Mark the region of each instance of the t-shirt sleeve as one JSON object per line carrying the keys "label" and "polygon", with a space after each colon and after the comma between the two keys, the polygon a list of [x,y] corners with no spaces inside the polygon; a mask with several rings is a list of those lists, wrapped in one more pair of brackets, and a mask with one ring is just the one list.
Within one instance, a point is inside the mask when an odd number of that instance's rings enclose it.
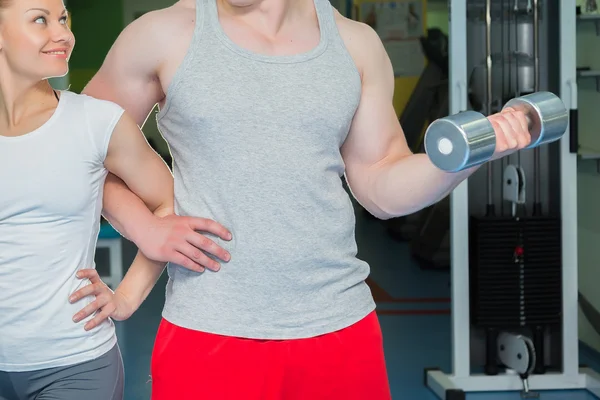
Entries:
{"label": "t-shirt sleeve", "polygon": [[116,103],[110,101],[97,99],[92,97],[86,96],[87,97],[84,103],[85,111],[88,124],[88,130],[94,151],[94,158],[98,163],[103,164],[107,154],[109,143],[116,125],[124,113],[124,109]]}

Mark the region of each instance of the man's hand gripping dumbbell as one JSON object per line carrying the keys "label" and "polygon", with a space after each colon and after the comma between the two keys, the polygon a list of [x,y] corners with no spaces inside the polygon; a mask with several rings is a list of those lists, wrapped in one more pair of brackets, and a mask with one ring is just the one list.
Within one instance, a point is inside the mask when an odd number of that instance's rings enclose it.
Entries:
{"label": "man's hand gripping dumbbell", "polygon": [[[505,156],[523,148],[531,148],[560,139],[568,128],[568,112],[560,98],[549,92],[537,92],[508,101],[501,112],[487,117],[475,111],[467,111],[436,120],[429,126],[425,135],[425,149],[432,163],[442,170],[449,172],[458,172]],[[530,135],[522,135],[521,132],[528,132]]]}

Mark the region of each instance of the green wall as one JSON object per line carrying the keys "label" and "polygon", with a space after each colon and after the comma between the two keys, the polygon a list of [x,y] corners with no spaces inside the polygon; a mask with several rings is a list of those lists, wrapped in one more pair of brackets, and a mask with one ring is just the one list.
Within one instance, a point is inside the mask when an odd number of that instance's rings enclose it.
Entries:
{"label": "green wall", "polygon": [[[72,16],[72,30],[76,38],[76,46],[70,61],[70,69],[69,78],[70,90],[74,92],[80,92],[99,69],[112,45],[125,26],[124,20],[131,20],[130,16],[125,19],[124,10],[132,8],[132,2],[129,3],[129,7],[125,7],[126,0],[104,0],[100,1],[78,0],[67,1],[67,6]],[[153,140],[161,154],[168,154],[169,150],[167,145],[158,130],[153,112],[144,126],[143,131],[146,137]],[[151,9],[165,7],[173,3],[165,0],[164,4],[156,1],[155,7],[145,2],[145,9]]]}
{"label": "green wall", "polygon": [[110,48],[123,28],[123,0],[113,0],[91,1],[72,0],[66,4],[71,14],[72,30],[76,39],[76,45],[70,61],[70,77],[71,91],[80,92],[101,65]]}
{"label": "green wall", "polygon": [[432,1],[428,2],[427,7],[427,22],[428,28],[439,28],[443,33],[448,34],[448,6],[446,1],[441,1]]}

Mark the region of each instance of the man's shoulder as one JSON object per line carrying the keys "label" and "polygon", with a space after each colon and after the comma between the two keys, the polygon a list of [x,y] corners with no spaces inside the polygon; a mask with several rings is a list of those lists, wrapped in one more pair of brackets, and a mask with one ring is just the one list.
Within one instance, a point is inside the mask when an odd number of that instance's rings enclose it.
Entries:
{"label": "man's shoulder", "polygon": [[[154,76],[160,67],[171,59],[178,50],[186,36],[191,37],[195,26],[195,1],[183,0],[169,7],[150,11],[142,15],[127,25],[115,42],[105,61],[106,68],[110,69],[112,74],[116,73],[125,75],[128,71],[144,77]],[[118,67],[118,71],[112,71],[112,69]]]}
{"label": "man's shoulder", "polygon": [[348,51],[362,74],[365,65],[375,59],[379,59],[386,54],[381,39],[375,30],[368,24],[348,18],[342,15],[336,10],[335,13],[335,20],[340,35]]}
{"label": "man's shoulder", "polygon": [[354,20],[344,16],[335,9],[335,19],[338,30],[344,41],[348,40],[360,45],[371,45],[381,43],[381,39],[375,30],[369,25],[363,22]]}
{"label": "man's shoulder", "polygon": [[167,42],[181,35],[182,31],[187,29],[195,24],[196,13],[195,12],[195,3],[192,1],[180,1],[168,7],[154,10],[145,13],[132,22],[125,28],[124,33],[128,32],[132,36],[139,38],[143,38],[146,43],[150,39],[160,45],[162,40]]}

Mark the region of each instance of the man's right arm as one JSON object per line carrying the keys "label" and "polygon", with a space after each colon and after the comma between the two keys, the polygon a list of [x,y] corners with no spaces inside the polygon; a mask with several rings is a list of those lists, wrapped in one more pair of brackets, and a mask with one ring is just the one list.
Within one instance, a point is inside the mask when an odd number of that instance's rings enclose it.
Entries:
{"label": "man's right arm", "polygon": [[[143,16],[126,27],[111,47],[100,69],[81,92],[99,99],[108,100],[120,105],[136,122],[141,128],[152,109],[163,96],[159,82],[156,78],[160,60],[157,56],[157,52],[149,48],[154,41],[154,30],[149,28],[156,11]],[[109,174],[104,187],[103,216],[123,235],[137,244],[144,241],[142,237],[144,229],[139,229],[152,221],[149,211],[141,200],[116,176]]]}
{"label": "man's right arm", "polygon": [[[108,100],[121,105],[141,128],[154,107],[164,96],[158,77],[158,72],[167,54],[156,50],[168,48],[168,36],[161,30],[157,30],[155,26],[169,26],[169,11],[161,10],[147,13],[127,26],[119,36],[109,51],[100,69],[86,86],[82,93],[99,99]],[[195,231],[202,231],[216,234],[210,221],[197,218],[194,225],[189,223],[190,219],[179,218],[161,219],[153,215],[151,211],[158,211],[164,215],[164,210],[149,210],[144,202],[128,188],[122,180],[110,173],[104,186],[103,215],[125,237],[134,242],[145,255],[155,260],[177,262],[170,257],[174,249],[185,248],[185,237],[176,237],[167,234],[167,231],[187,232],[191,234],[201,236]],[[180,251],[192,264],[197,265],[193,253]],[[166,237],[170,237],[170,243],[156,243]]]}
{"label": "man's right arm", "polygon": [[144,15],[133,22],[123,30],[109,51],[100,69],[87,85],[82,92],[96,98],[112,101],[124,108],[140,127],[142,127],[153,108],[164,96],[158,77],[158,71],[162,63],[161,52],[156,49],[161,49],[161,35],[157,34],[160,30],[152,29],[152,25],[156,26],[160,24],[161,11],[154,11]]}
{"label": "man's right arm", "polygon": [[[141,128],[154,106],[159,102],[163,95],[157,76],[160,60],[157,56],[158,52],[151,49],[150,44],[154,42],[154,30],[148,28],[158,12],[153,12],[143,16],[126,27],[121,33],[109,51],[100,69],[81,92],[99,99],[108,100],[120,105],[136,122]],[[109,173],[104,188],[103,215],[122,235],[136,243],[143,242],[144,227],[153,220],[151,214],[139,197],[130,191],[121,179]]]}

